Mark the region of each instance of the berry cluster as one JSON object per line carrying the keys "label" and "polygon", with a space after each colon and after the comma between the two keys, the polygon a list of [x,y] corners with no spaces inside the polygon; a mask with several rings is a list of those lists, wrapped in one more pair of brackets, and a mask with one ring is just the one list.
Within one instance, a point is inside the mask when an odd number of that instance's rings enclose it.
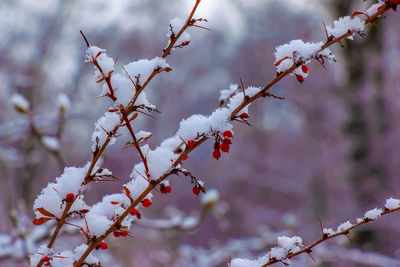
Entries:
{"label": "berry cluster", "polygon": [[[233,135],[231,131],[228,130],[223,133],[223,137],[222,139],[218,133],[215,136],[215,141],[214,146],[213,157],[218,160],[221,156],[221,151],[226,153],[229,152],[230,148],[230,144],[232,144],[231,137],[232,139]],[[244,114],[246,114],[248,118],[248,116],[247,113],[242,113],[241,116]],[[245,119],[246,118],[245,116],[241,119]]]}

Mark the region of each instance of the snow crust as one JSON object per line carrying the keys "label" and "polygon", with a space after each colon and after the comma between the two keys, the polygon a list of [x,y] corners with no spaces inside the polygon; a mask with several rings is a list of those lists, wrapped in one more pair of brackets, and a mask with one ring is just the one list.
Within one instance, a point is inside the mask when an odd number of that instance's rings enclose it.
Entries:
{"label": "snow crust", "polygon": [[41,139],[43,143],[48,149],[56,151],[57,149],[58,151],[60,147],[60,143],[58,138],[51,136],[43,136]]}
{"label": "snow crust", "polygon": [[[104,114],[95,124],[95,130],[92,135],[92,139],[93,143],[92,147],[92,151],[95,151],[96,147],[97,140],[98,140],[99,147],[100,146],[104,143],[108,136],[108,133],[113,130],[115,126],[117,126],[120,122],[120,116],[115,112],[108,112],[108,111],[104,113]],[[109,145],[111,145],[115,143],[116,139],[115,137],[112,137],[110,141]]]}
{"label": "snow crust", "polygon": [[357,33],[359,35],[363,35],[364,33],[364,29],[365,25],[364,21],[359,18],[360,17],[355,17],[351,18],[350,16],[346,16],[338,19],[333,22],[333,27],[328,26],[326,27],[328,34],[328,36],[332,36],[336,38],[341,36],[347,33],[349,33],[353,34],[347,38],[353,40],[353,35],[354,37]]}
{"label": "snow crust", "polygon": [[383,213],[382,209],[376,208],[373,209],[368,211],[367,211],[364,216],[366,218],[374,220],[378,219],[381,215],[382,211]]}
{"label": "snow crust", "polygon": [[30,104],[28,100],[21,94],[13,94],[10,99],[11,104],[19,111],[23,112],[27,112],[29,110],[30,106]]}
{"label": "snow crust", "polygon": [[386,200],[385,207],[386,208],[389,210],[392,210],[400,207],[400,200],[398,200],[400,199],[390,198]]}

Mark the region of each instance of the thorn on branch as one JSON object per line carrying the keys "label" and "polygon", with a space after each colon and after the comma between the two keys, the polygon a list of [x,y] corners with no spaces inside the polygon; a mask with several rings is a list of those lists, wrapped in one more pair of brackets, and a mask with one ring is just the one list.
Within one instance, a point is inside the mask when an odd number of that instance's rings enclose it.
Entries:
{"label": "thorn on branch", "polygon": [[89,49],[90,45],[87,39],[82,30],[80,30],[80,32],[82,36],[83,37],[86,44]]}

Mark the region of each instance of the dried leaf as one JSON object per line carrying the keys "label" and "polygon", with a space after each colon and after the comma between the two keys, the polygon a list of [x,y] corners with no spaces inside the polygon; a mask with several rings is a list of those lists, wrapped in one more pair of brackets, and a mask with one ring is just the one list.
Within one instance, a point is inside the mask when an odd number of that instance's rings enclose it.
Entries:
{"label": "dried leaf", "polygon": [[56,217],[55,215],[45,209],[45,208],[42,207],[40,208],[35,209],[40,212],[42,214],[49,217]]}

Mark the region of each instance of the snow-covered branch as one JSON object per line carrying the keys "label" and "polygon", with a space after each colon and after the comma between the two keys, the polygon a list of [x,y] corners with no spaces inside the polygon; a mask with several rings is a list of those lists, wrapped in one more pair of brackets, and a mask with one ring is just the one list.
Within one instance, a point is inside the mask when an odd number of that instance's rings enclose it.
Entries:
{"label": "snow-covered branch", "polygon": [[330,228],[324,228],[321,222],[321,233],[322,237],[311,244],[303,248],[303,242],[302,238],[298,236],[290,237],[282,236],[277,238],[278,240],[278,246],[270,249],[268,253],[257,260],[251,260],[238,258],[232,260],[231,265],[233,267],[252,267],[250,266],[258,267],[260,266],[265,267],[279,262],[285,265],[289,264],[288,260],[305,253],[311,255],[314,247],[327,240],[340,236],[348,236],[352,230],[370,222],[375,221],[382,216],[396,212],[400,210],[400,200],[398,199],[391,198],[386,200],[384,209],[377,208],[367,211],[362,218],[357,218],[355,225],[348,221],[344,222],[338,226],[336,231]]}
{"label": "snow-covered branch", "polygon": [[[31,256],[31,266],[52,265],[97,266],[102,263],[92,254],[92,250],[108,248],[104,240],[112,234],[116,237],[128,236],[133,221],[141,218],[140,209],[151,207],[154,188],[159,188],[161,193],[169,193],[172,187],[166,179],[172,175],[185,175],[193,185],[193,193],[198,196],[201,191],[206,192],[203,182],[182,166],[182,161],[186,160],[189,154],[209,139],[213,140],[213,158],[218,160],[224,153],[229,152],[233,137],[233,122],[248,123],[249,113],[248,109],[250,104],[260,97],[281,98],[267,91],[287,75],[293,75],[301,84],[309,74],[308,64],[314,59],[323,66],[328,61],[335,61],[335,57],[328,47],[358,35],[363,36],[365,26],[378,20],[385,11],[395,9],[398,3],[391,1],[380,1],[365,12],[338,19],[332,27],[325,27],[327,40],[324,42],[312,43],[296,40],[277,47],[275,54],[276,77],[264,87],[247,87],[234,85],[221,92],[220,103],[225,104],[217,108],[208,116],[197,114],[181,121],[179,129],[174,136],[164,140],[154,151],[145,142],[151,137],[151,133],[144,131],[135,132],[130,124],[139,116],[157,110],[147,99],[144,90],[154,77],[163,72],[170,72],[171,68],[165,59],[175,49],[189,45],[189,34],[185,31],[190,27],[195,26],[205,19],[192,19],[201,0],[196,0],[194,7],[186,21],[175,19],[171,21],[168,31],[168,44],[161,56],[150,60],[144,59],[124,65],[120,74],[115,67],[116,61],[106,55],[105,50],[89,44],[87,37],[82,33],[87,45],[86,60],[94,65],[96,75],[103,88],[102,96],[111,99],[113,104],[95,124],[95,130],[92,136],[92,160],[83,167],[69,167],[52,183],[48,184],[37,198],[34,204],[36,218],[33,222],[38,226],[52,220],[58,223],[48,244],[41,246],[38,252]],[[86,205],[83,194],[89,183],[115,179],[109,170],[100,167],[99,160],[107,148],[114,143],[121,132],[122,126],[128,129],[131,139],[126,145],[135,147],[142,161],[134,166],[130,176],[133,179],[123,186],[122,192],[104,196],[102,200],[92,206]],[[313,247],[323,241],[339,235],[344,235],[354,228],[399,209],[397,202],[397,207],[371,211],[355,225],[342,224],[336,232],[328,230],[323,232],[323,238],[301,250],[302,239],[298,237],[290,238],[284,237],[278,238],[279,246],[266,257],[264,266],[293,257],[302,253],[310,253]],[[79,218],[74,224],[86,238],[86,242],[77,247],[74,252],[67,250],[60,252],[54,251],[52,247],[62,228],[72,217]],[[190,228],[184,223],[177,226],[183,229]],[[366,21],[359,18],[367,13]],[[238,260],[231,262],[236,264]]]}

